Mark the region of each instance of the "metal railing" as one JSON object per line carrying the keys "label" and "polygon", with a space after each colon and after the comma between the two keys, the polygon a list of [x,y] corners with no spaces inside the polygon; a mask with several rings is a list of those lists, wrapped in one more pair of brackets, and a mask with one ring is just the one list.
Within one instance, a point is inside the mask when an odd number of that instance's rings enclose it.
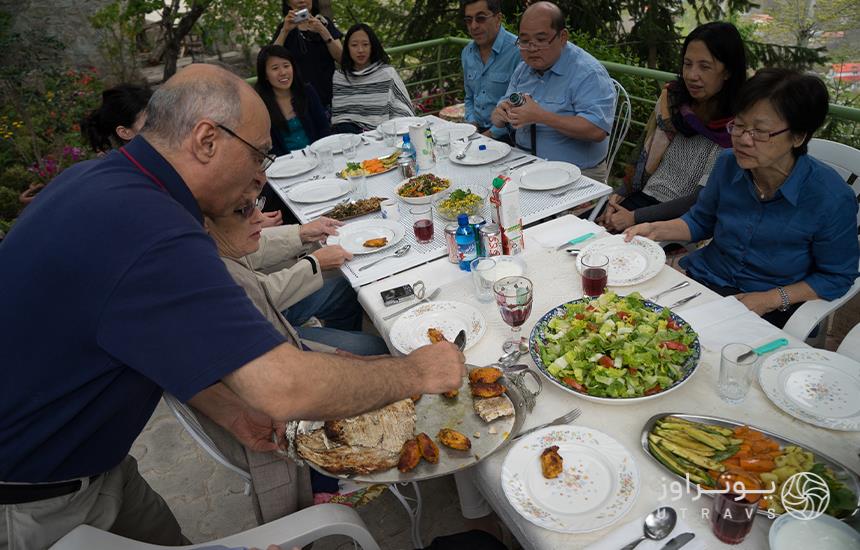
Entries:
{"label": "metal railing", "polygon": [[[460,51],[471,40],[461,37],[446,37],[387,48],[393,64],[399,70],[410,93],[417,110],[423,113],[436,113],[444,106],[461,102],[464,95],[463,78],[460,60]],[[653,89],[653,95],[645,97],[631,93],[630,98],[634,105],[631,132],[624,144],[628,149],[635,147],[638,136],[644,128],[663,84],[676,78],[675,73],[605,61],[601,61],[611,75],[623,83],[637,81],[650,83],[650,87],[638,85],[639,89]],[[830,103],[828,123],[818,136],[855,145],[860,133],[860,109]],[[624,155],[618,155],[615,165],[626,163]]]}

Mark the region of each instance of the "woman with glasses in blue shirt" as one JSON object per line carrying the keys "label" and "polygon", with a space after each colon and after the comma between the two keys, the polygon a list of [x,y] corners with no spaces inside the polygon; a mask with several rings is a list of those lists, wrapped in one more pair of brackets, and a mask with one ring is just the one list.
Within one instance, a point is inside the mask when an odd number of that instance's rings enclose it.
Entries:
{"label": "woman with glasses in blue shirt", "polygon": [[741,90],[735,120],[727,126],[734,146],[719,157],[694,207],[685,216],[669,221],[639,224],[625,231],[628,239],[638,234],[658,241],[713,239],[711,243],[680,261],[689,276],[722,295],[734,295],[750,309],[781,329],[800,304],[811,299],[833,300],[845,294],[858,276],[859,251],[857,225],[857,201],[849,185],[829,166],[807,155],[807,144],[827,116],[829,95],[821,79],[786,69],[761,69]]}

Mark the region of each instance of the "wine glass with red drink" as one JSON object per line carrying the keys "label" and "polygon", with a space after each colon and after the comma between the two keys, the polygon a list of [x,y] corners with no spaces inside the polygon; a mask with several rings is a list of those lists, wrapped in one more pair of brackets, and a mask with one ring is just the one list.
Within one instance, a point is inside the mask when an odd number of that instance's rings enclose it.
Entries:
{"label": "wine glass with red drink", "polygon": [[413,219],[413,228],[416,239],[419,243],[428,243],[432,241],[434,232],[432,209],[432,205],[421,205],[410,208],[410,212]]}
{"label": "wine glass with red drink", "polygon": [[511,336],[504,344],[503,348],[505,352],[510,352],[515,349],[519,349],[522,339],[520,332],[521,327],[529,317],[532,309],[533,297],[533,283],[528,278],[520,276],[509,276],[497,280],[493,286],[494,295],[500,311],[503,321],[511,327]]}
{"label": "wine glass with red drink", "polygon": [[601,295],[606,289],[608,277],[608,269],[609,259],[606,255],[594,253],[584,255],[581,261],[582,265],[582,285],[584,295],[591,297],[596,297]]}

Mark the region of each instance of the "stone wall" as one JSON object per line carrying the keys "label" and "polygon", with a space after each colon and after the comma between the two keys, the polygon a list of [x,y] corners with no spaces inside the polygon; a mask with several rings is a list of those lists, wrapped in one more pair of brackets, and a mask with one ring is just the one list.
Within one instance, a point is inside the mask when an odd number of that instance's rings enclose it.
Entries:
{"label": "stone wall", "polygon": [[59,40],[65,46],[56,52],[60,60],[71,67],[88,66],[105,67],[105,62],[98,48],[96,31],[92,27],[89,18],[105,5],[109,4],[111,0],[88,0],[84,1],[68,0],[38,1],[30,0],[0,0],[0,10],[12,16],[12,31],[20,34],[25,42],[39,40],[49,35]]}

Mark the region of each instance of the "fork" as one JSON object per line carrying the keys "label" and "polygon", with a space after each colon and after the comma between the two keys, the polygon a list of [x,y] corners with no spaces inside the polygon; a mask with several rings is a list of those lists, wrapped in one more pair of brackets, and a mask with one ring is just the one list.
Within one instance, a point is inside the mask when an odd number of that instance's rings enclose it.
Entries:
{"label": "fork", "polygon": [[552,426],[567,424],[577,419],[581,414],[581,409],[575,408],[564,415],[546,423],[542,424],[520,433],[515,436],[512,441],[541,429]]}

